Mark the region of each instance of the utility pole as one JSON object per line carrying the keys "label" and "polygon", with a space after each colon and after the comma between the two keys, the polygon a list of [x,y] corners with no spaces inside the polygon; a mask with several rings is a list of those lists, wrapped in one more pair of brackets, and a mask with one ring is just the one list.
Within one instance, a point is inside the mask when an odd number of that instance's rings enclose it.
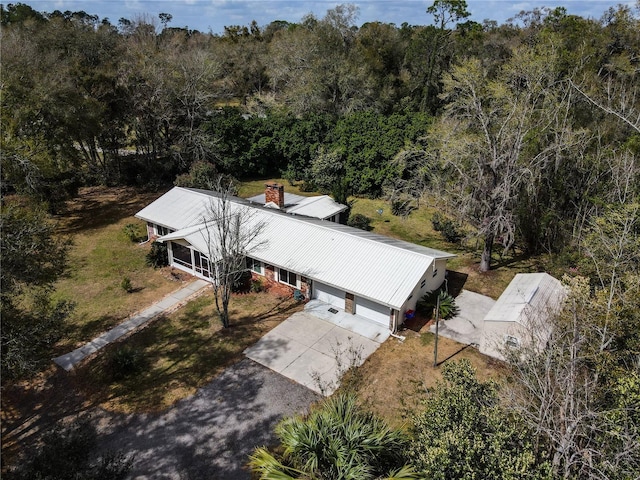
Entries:
{"label": "utility pole", "polygon": [[440,295],[438,295],[437,298],[436,308],[435,315],[436,325],[435,340],[434,357],[434,361],[433,368],[437,367],[438,350],[439,328],[439,319],[440,299]]}

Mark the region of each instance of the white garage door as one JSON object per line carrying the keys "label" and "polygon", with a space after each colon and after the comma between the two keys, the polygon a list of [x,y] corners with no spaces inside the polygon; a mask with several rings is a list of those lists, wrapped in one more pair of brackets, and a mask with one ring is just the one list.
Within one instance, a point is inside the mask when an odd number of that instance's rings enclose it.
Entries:
{"label": "white garage door", "polygon": [[375,303],[367,299],[361,298],[356,296],[356,309],[355,313],[360,316],[370,319],[387,327],[389,327],[390,321],[390,311],[389,307]]}
{"label": "white garage door", "polygon": [[345,292],[336,288],[322,283],[314,282],[313,289],[313,297],[323,302],[337,307],[344,310],[345,304]]}

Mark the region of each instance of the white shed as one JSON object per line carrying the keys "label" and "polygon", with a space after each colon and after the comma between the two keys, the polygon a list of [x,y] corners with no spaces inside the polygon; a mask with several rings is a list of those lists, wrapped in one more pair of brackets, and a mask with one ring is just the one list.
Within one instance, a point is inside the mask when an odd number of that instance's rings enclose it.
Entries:
{"label": "white shed", "polygon": [[548,340],[551,330],[549,319],[560,310],[567,294],[566,289],[559,280],[545,273],[530,273],[526,274],[517,274],[484,318],[483,325],[483,331],[480,343],[480,352],[495,358],[504,359],[501,352],[505,348],[519,348],[525,345],[533,345],[537,348],[544,348]]}

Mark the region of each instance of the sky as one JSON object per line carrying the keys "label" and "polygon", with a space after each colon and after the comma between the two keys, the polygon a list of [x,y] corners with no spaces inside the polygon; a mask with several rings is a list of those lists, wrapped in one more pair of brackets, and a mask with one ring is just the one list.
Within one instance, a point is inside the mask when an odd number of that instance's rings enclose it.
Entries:
{"label": "sky", "polygon": [[[355,0],[349,1],[309,0],[16,0],[12,1],[0,0],[4,4],[21,2],[29,5],[36,10],[45,12],[60,11],[83,11],[101,18],[107,17],[114,25],[123,17],[131,20],[145,14],[157,19],[160,12],[168,13],[174,16],[169,26],[186,27],[204,32],[222,33],[227,25],[249,25],[253,19],[262,27],[275,20],[298,22],[307,14],[311,13],[320,18],[329,10],[342,3],[350,3],[359,7],[358,25],[373,21],[395,24],[399,26],[406,22],[411,25],[428,25],[433,19],[425,11],[434,1],[408,0]],[[481,22],[486,19],[503,23],[521,11],[529,11],[535,8],[564,6],[569,13],[598,20],[607,9],[618,4],[626,4],[635,10],[636,0],[521,0],[517,1],[499,0],[467,0],[468,9],[472,15],[469,19]]]}

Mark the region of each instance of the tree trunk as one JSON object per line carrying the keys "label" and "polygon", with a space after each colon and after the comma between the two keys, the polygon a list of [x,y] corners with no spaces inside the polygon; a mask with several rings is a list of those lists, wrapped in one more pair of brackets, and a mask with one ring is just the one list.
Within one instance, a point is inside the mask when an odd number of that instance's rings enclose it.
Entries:
{"label": "tree trunk", "polygon": [[491,266],[491,259],[492,251],[494,240],[494,234],[487,234],[485,238],[484,248],[482,253],[481,260],[479,268],[480,272],[486,272],[490,270]]}

